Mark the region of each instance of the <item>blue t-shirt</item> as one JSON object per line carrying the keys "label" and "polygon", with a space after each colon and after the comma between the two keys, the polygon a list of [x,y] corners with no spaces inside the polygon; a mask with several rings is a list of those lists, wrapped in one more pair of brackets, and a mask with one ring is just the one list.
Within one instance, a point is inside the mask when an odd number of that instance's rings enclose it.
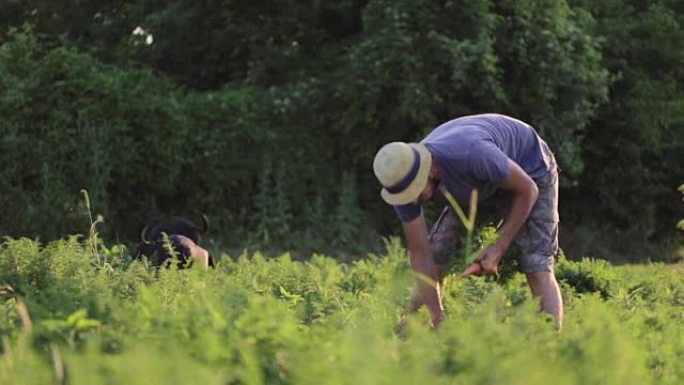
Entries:
{"label": "blue t-shirt", "polygon": [[[509,176],[509,159],[519,165],[531,178],[536,179],[545,175],[551,167],[553,156],[547,145],[530,125],[516,119],[501,114],[483,114],[463,117],[449,121],[437,127],[420,142],[430,151],[440,170],[440,186],[445,187],[462,205],[469,201],[472,189],[477,189],[480,200],[490,197]],[[411,222],[420,215],[421,209],[419,205],[408,204],[393,207],[403,223]],[[433,197],[438,195],[439,188]]]}

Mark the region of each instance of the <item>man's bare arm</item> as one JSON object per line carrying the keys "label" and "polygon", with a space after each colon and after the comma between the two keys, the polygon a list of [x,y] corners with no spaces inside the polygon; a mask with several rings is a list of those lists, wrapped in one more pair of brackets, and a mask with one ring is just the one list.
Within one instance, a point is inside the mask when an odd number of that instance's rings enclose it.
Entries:
{"label": "man's bare arm", "polygon": [[423,214],[421,213],[418,218],[408,223],[403,224],[410,254],[411,264],[412,268],[417,275],[417,287],[425,305],[430,313],[432,320],[434,326],[439,326],[443,317],[443,308],[439,288],[438,268],[432,258],[428,238],[427,230]]}
{"label": "man's bare arm", "polygon": [[510,173],[509,178],[499,187],[511,193],[512,198],[510,211],[504,224],[499,239],[496,241],[503,247],[504,251],[509,247],[523,224],[527,219],[538,197],[538,188],[532,179],[514,162],[509,159],[509,165]]}
{"label": "man's bare arm", "polygon": [[509,177],[499,187],[511,193],[511,206],[510,211],[504,223],[500,236],[496,242],[484,249],[476,259],[477,263],[473,263],[465,269],[461,276],[474,275],[479,275],[489,273],[497,273],[497,267],[503,255],[515,238],[518,232],[528,217],[538,197],[538,188],[532,179],[514,162],[509,159]]}

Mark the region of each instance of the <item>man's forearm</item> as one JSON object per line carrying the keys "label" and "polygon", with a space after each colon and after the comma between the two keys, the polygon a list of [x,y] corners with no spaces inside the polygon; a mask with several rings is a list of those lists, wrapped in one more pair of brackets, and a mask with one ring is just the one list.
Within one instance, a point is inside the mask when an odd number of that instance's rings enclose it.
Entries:
{"label": "man's forearm", "polygon": [[412,268],[416,274],[417,282],[417,287],[423,301],[433,318],[437,315],[441,315],[443,309],[439,286],[438,269],[435,263],[430,260],[427,256],[412,255],[411,260]]}
{"label": "man's forearm", "polygon": [[538,190],[534,187],[524,193],[513,194],[511,208],[507,218],[502,229],[501,234],[497,242],[506,250],[510,245],[525,221],[526,221],[538,197]]}
{"label": "man's forearm", "polygon": [[507,180],[502,183],[500,187],[512,194],[512,200],[511,209],[506,220],[499,239],[496,244],[500,249],[504,250],[508,248],[517,234],[520,228],[527,218],[538,197],[538,188],[534,181],[513,161],[509,159],[509,164],[510,174]]}
{"label": "man's forearm", "polygon": [[415,220],[404,224],[405,231],[409,248],[411,266],[417,277],[417,289],[422,301],[426,306],[431,316],[434,325],[438,326],[443,317],[442,306],[439,289],[439,270],[432,257],[424,218],[422,214]]}

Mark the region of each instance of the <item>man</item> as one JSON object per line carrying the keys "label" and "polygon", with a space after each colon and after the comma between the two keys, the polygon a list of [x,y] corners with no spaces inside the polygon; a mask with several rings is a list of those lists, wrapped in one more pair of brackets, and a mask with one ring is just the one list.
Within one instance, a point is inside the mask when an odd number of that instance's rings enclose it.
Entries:
{"label": "man", "polygon": [[541,299],[541,309],[556,317],[558,324],[562,322],[563,310],[561,294],[553,270],[554,257],[558,251],[558,178],[555,160],[547,145],[530,125],[510,117],[497,114],[484,114],[463,117],[441,124],[419,143],[392,142],[382,147],[375,156],[374,173],[383,186],[381,193],[382,199],[393,206],[403,225],[411,258],[411,266],[418,276],[409,311],[413,312],[426,305],[434,326],[438,327],[444,318],[441,293],[449,255],[453,255],[458,239],[459,221],[448,204],[428,234],[421,205],[431,200],[442,201],[446,191],[462,203],[469,201],[472,190],[477,190],[480,201],[499,200],[505,196],[510,207],[506,215],[497,241],[484,249],[464,271],[461,276],[497,273],[498,264],[514,239],[521,250],[519,264],[528,281],[532,294]]}

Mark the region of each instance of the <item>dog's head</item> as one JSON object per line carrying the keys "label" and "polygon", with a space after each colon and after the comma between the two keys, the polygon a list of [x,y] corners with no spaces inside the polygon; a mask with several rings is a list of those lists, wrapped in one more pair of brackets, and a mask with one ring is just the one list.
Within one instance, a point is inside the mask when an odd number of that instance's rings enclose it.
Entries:
{"label": "dog's head", "polygon": [[209,230],[209,222],[207,216],[203,214],[202,217],[202,227],[198,226],[188,219],[181,217],[173,217],[165,221],[155,223],[146,225],[142,230],[140,236],[141,241],[146,242],[153,242],[162,238],[162,233],[169,235],[175,234],[184,236],[192,240],[195,244],[199,244],[203,235]]}

